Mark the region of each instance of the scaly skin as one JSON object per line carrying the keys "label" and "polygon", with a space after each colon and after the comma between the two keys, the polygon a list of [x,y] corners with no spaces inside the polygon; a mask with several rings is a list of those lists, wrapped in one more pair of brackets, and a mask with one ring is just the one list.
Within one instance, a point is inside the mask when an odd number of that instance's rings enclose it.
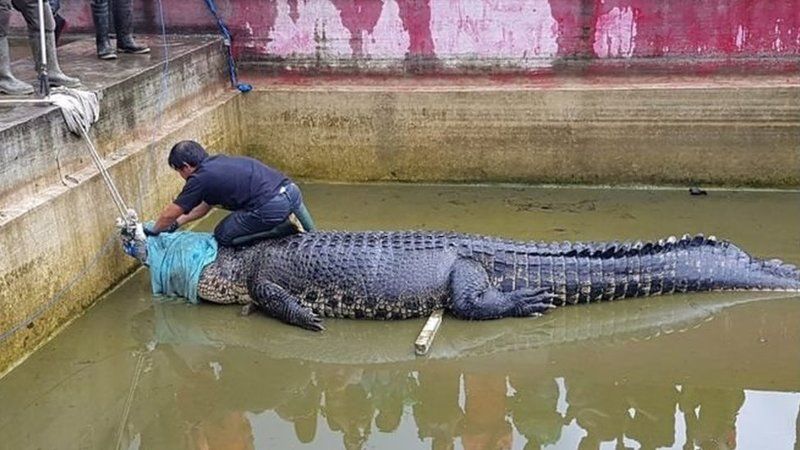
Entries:
{"label": "scaly skin", "polygon": [[800,274],[795,267],[776,260],[766,261],[753,258],[731,243],[701,236],[668,239],[653,243],[558,243],[522,242],[479,236],[434,232],[313,232],[264,241],[243,249],[220,248],[216,261],[205,268],[200,278],[199,295],[204,300],[217,303],[253,303],[269,315],[289,323],[315,330],[322,330],[321,317],[368,319],[399,319],[423,316],[443,307],[456,317],[475,320],[539,315],[556,306],[596,301],[684,292],[724,290],[800,290]]}

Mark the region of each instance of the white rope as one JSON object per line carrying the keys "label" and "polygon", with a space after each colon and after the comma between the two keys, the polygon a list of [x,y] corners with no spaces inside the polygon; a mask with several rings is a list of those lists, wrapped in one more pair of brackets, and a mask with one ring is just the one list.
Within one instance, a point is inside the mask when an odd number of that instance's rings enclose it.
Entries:
{"label": "white rope", "polygon": [[73,133],[83,137],[95,165],[100,173],[110,192],[112,200],[119,211],[121,217],[127,217],[128,209],[121,195],[116,187],[101,158],[88,135],[91,125],[98,121],[100,110],[98,94],[92,92],[60,87],[52,90],[48,100],[53,104],[59,107],[68,129]]}
{"label": "white rope", "polygon": [[90,151],[93,160],[108,188],[112,198],[112,200],[120,213],[120,217],[125,218],[128,214],[128,209],[114,183],[106,169],[99,155],[87,133],[83,130],[80,131]]}
{"label": "white rope", "polygon": [[134,398],[135,392],[138,386],[140,378],[144,365],[145,354],[143,352],[139,352],[136,366],[127,397],[125,402],[121,419],[118,429],[117,442],[115,448],[117,450],[122,449],[122,438],[124,434],[126,423],[127,425],[131,408]]}

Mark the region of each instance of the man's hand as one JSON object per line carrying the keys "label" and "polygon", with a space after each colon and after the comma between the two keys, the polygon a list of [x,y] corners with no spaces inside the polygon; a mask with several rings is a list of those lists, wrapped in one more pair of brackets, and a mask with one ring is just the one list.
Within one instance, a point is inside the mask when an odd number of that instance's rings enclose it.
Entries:
{"label": "man's hand", "polygon": [[150,237],[153,236],[158,236],[161,232],[167,233],[171,233],[175,231],[179,228],[178,222],[174,221],[165,229],[160,231],[156,231],[148,227],[144,227],[143,230],[146,236]]}
{"label": "man's hand", "polygon": [[164,209],[155,223],[149,231],[150,232],[149,236],[155,236],[162,232],[166,231],[168,232],[175,231],[179,225],[176,222],[178,218],[182,215],[183,211],[181,207],[174,203],[169,203]]}

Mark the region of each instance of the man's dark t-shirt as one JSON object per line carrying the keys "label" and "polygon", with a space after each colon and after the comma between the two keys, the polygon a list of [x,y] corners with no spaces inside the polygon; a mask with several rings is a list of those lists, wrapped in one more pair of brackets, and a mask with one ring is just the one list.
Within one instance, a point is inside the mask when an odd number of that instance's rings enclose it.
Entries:
{"label": "man's dark t-shirt", "polygon": [[174,201],[186,214],[202,202],[212,205],[217,205],[231,211],[256,209],[277,194],[280,187],[288,178],[280,172],[254,159],[246,157],[233,157],[222,155],[216,155],[207,158],[201,162],[193,174],[189,176],[183,189]]}

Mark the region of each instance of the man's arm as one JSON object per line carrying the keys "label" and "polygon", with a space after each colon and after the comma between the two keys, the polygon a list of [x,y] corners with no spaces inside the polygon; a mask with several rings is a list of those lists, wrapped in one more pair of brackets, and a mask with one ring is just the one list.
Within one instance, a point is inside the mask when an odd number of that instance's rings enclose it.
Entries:
{"label": "man's arm", "polygon": [[204,202],[201,202],[199,205],[192,209],[189,213],[183,214],[176,219],[178,226],[182,226],[185,224],[203,217],[211,210],[211,206]]}
{"label": "man's arm", "polygon": [[183,209],[175,203],[169,203],[164,209],[150,231],[154,234],[157,234],[169,228],[183,213]]}

